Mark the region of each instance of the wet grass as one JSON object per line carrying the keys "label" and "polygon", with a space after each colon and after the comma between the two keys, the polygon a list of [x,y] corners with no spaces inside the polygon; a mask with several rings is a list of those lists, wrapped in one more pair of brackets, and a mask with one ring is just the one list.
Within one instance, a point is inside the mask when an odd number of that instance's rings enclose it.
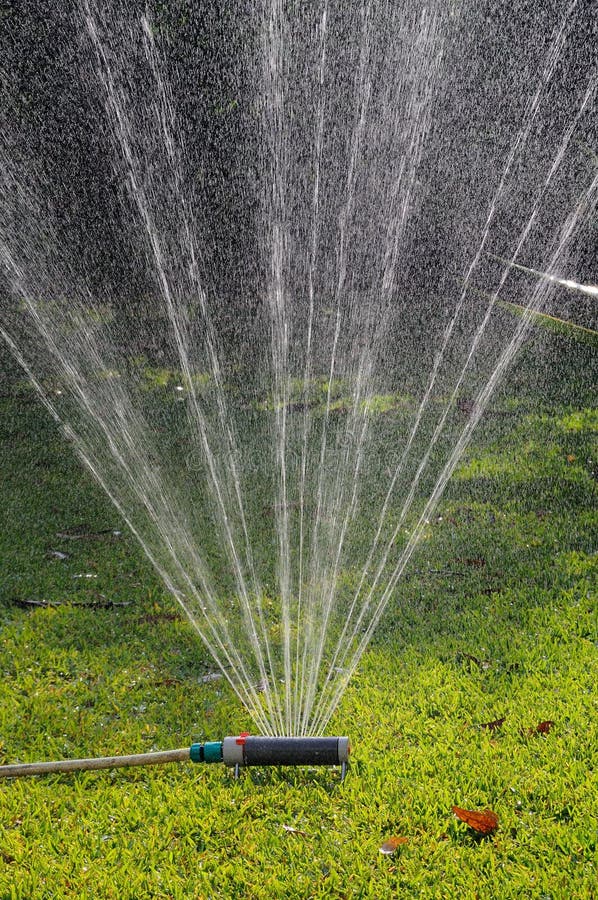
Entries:
{"label": "wet grass", "polygon": [[[235,782],[223,767],[191,764],[0,782],[0,896],[10,898],[288,898],[477,897],[590,898],[595,896],[598,799],[598,611],[596,601],[596,423],[589,396],[569,381],[540,396],[528,395],[516,415],[497,415],[520,407],[513,387],[503,392],[485,426],[484,449],[471,449],[453,481],[331,725],[331,733],[349,733],[354,746],[352,770],[343,786],[331,770],[254,770]],[[0,587],[0,758],[6,762],[165,749],[244,730],[250,724],[221,680],[200,680],[213,669],[210,660],[104,497],[78,465],[40,409],[17,391],[1,402]],[[451,806],[495,810],[499,830],[484,838],[454,818]],[[408,838],[390,857],[379,853],[380,844],[393,835]],[[27,608],[30,599],[55,605]],[[553,723],[543,734],[536,726],[547,720]]]}

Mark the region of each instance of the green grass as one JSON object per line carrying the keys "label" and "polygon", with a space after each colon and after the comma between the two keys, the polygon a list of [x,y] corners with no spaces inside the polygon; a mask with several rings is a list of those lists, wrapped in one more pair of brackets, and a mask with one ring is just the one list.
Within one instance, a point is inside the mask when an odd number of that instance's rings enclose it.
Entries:
{"label": "green grass", "polygon": [[[188,764],[0,782],[0,898],[338,898],[595,898],[598,826],[598,614],[596,602],[596,424],[588,396],[559,382],[553,391],[518,404],[518,391],[506,388],[495,407],[510,415],[488,421],[483,449],[472,449],[459,469],[336,714],[329,733],[349,733],[354,747],[352,768],[343,786],[330,770],[254,770],[235,782],[223,767]],[[57,431],[26,393],[12,391],[0,401],[1,517],[0,759],[6,762],[169,749],[251,728],[223,681],[200,682],[212,663],[107,501],[69,453]],[[481,839],[452,815],[451,805],[496,811],[500,825],[495,835]],[[56,533],[84,523],[88,531],[123,530],[80,540],[57,539]],[[409,838],[391,857],[379,853],[380,843],[393,835]],[[14,601],[47,600],[60,605],[26,610]],[[548,734],[529,733],[544,719],[555,722]],[[105,599],[120,605],[105,609],[79,607]],[[494,732],[479,725],[504,717],[504,724]],[[65,561],[47,554],[55,548],[70,553]]]}

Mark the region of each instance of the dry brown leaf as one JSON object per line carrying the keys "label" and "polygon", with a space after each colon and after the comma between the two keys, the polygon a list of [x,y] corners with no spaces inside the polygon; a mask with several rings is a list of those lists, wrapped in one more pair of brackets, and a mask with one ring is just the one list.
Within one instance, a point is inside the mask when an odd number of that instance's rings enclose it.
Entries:
{"label": "dry brown leaf", "polygon": [[393,836],[386,840],[379,848],[379,852],[386,855],[390,855],[394,854],[398,847],[408,842],[409,838],[402,836]]}
{"label": "dry brown leaf", "polygon": [[454,805],[452,809],[457,818],[464,822],[476,832],[485,835],[492,834],[498,827],[498,816],[492,811],[488,809],[482,811],[466,810]]}
{"label": "dry brown leaf", "polygon": [[551,720],[546,720],[541,722],[536,726],[535,730],[537,733],[546,734],[550,731],[552,727],[555,723]]}
{"label": "dry brown leaf", "polygon": [[499,718],[490,722],[482,723],[479,726],[480,728],[489,730],[489,731],[493,732],[501,728],[505,720],[506,716]]}
{"label": "dry brown leaf", "polygon": [[548,734],[555,723],[552,719],[539,722],[536,726],[520,730],[523,737],[533,737],[539,734]]}

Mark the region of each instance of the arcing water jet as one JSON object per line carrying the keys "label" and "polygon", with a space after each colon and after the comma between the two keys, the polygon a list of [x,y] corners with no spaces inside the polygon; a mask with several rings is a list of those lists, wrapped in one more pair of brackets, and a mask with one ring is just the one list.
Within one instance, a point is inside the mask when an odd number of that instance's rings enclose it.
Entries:
{"label": "arcing water jet", "polygon": [[[521,298],[521,317],[502,317],[499,295],[517,258],[535,259],[544,272],[570,271],[591,231],[598,199],[598,179],[577,158],[576,139],[593,121],[598,84],[591,24],[582,4],[521,4],[519,39],[510,4],[497,4],[493,29],[474,0],[410,0],[406,4],[248,2],[244,20],[226,25],[244,52],[232,54],[227,75],[221,40],[205,56],[195,39],[204,29],[202,4],[190,4],[193,27],[125,15],[120,3],[82,0],[70,11],[57,4],[40,28],[26,28],[26,16],[15,17],[0,50],[19,77],[0,79],[0,280],[0,335],[79,456],[112,501],[263,735],[323,733],[386,608],[406,602],[398,584],[433,521],[436,507],[487,406],[551,293],[569,284],[544,278]],[[484,264],[489,245],[508,261],[497,286]],[[65,78],[62,61],[74,58],[82,79]],[[477,287],[493,298],[486,308],[469,300]],[[212,70],[227,78],[211,93],[205,83]],[[49,36],[45,55],[27,37],[39,33]],[[214,114],[215,96],[235,98],[233,105]],[[466,397],[472,412],[464,424],[458,405]],[[486,59],[510,59],[506,72]],[[23,64],[36,52],[40,70]],[[592,58],[580,65],[585,43]]]}

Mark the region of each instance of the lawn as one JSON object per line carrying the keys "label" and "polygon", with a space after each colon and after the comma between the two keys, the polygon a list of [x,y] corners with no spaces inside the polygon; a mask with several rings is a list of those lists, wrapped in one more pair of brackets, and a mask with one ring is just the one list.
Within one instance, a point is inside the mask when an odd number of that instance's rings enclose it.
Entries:
{"label": "lawn", "polygon": [[[349,734],[353,747],[351,770],[342,785],[337,770],[255,769],[235,781],[224,766],[178,765],[0,781],[0,897],[5,898],[377,898],[595,898],[598,828],[598,609],[596,603],[596,413],[591,408],[595,350],[558,334],[546,334],[541,348],[560,362],[549,372],[539,365],[534,344],[494,401],[484,424],[484,438],[464,458],[332,722],[330,734]],[[251,729],[251,724],[174,602],[103,494],[81,467],[28,389],[10,379],[1,390],[0,583],[0,761],[4,763],[170,749]],[[454,817],[452,807],[493,810],[499,827],[485,837]],[[392,855],[379,852],[382,843],[404,837]]]}

